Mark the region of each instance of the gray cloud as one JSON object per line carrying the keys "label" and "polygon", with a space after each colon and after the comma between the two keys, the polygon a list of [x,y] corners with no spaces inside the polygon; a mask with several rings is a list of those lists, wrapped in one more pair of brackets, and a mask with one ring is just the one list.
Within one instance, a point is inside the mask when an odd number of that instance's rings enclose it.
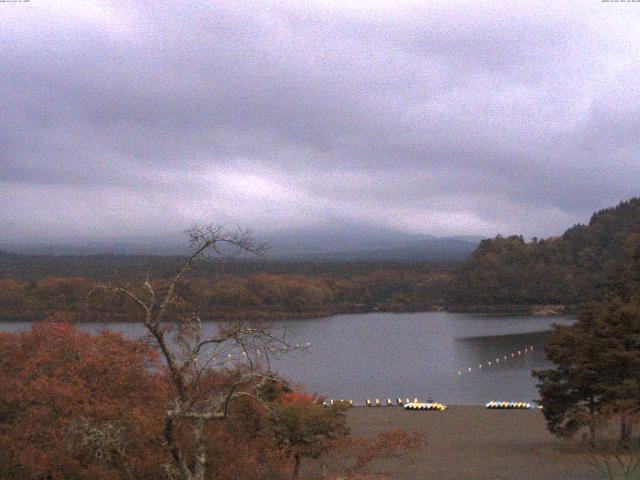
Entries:
{"label": "gray cloud", "polygon": [[635,5],[576,1],[503,4],[396,2],[238,2],[194,3],[66,1],[2,5],[0,109],[0,187],[2,240],[104,238],[171,233],[197,221],[234,222],[266,230],[344,222],[386,225],[407,231],[436,234],[497,234],[554,235],[575,222],[586,221],[592,211],[640,193],[640,93],[635,87],[640,79],[640,12]]}

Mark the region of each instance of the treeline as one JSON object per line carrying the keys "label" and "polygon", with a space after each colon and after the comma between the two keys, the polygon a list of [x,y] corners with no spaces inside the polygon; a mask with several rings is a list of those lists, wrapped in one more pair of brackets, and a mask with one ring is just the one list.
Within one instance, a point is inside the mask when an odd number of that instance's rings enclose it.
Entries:
{"label": "treeline", "polygon": [[624,257],[629,245],[640,232],[640,198],[634,198],[615,207],[599,211],[593,215],[588,225],[575,225],[558,238],[536,239],[526,243],[521,236],[499,237],[492,240],[484,240],[466,262],[459,266],[448,289],[447,300],[448,305],[551,304],[563,304],[574,305],[603,297],[608,281],[617,262]]}
{"label": "treeline", "polygon": [[[160,278],[173,275],[185,260],[186,256],[140,255],[37,255],[15,254],[0,250],[0,278],[32,281],[52,276],[63,277],[85,277],[101,281],[116,281],[120,279],[131,277],[139,278],[141,273]],[[264,257],[235,257],[227,258],[213,257],[194,265],[193,276],[212,277],[223,275],[248,276],[261,273],[280,274],[299,274],[311,276],[328,275],[338,277],[364,276],[376,271],[423,271],[430,270],[447,271],[451,269],[451,265],[422,262],[330,261],[291,261],[277,260],[270,257],[268,251]],[[185,243],[185,255],[189,252]]]}
{"label": "treeline", "polygon": [[[341,273],[307,275],[292,273],[275,274],[263,273],[247,275],[225,274],[202,276],[201,272],[185,278],[178,286],[180,295],[204,318],[280,319],[322,316],[338,313],[374,311],[416,311],[432,309],[443,304],[451,273],[423,266],[411,268],[376,270],[349,275]],[[85,300],[98,281],[87,277],[48,276],[37,280],[0,279],[0,310],[4,319],[38,319],[53,311],[73,313],[80,320],[129,320],[131,310],[114,299],[95,300],[87,304]],[[151,281],[161,289],[167,277],[156,277]],[[126,283],[127,277],[119,279],[120,283]]]}

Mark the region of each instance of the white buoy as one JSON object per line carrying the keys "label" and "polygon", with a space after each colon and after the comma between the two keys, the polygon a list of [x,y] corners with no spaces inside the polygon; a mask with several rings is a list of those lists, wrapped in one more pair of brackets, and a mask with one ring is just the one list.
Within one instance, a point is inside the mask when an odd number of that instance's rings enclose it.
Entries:
{"label": "white buoy", "polygon": [[492,363],[491,362],[490,360],[488,363],[488,364],[490,367]]}

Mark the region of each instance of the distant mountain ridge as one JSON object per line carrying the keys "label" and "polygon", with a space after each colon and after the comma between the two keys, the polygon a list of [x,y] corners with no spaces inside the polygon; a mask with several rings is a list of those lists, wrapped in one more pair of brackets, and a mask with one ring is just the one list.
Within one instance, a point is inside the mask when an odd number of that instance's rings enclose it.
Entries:
{"label": "distant mountain ridge", "polygon": [[462,261],[479,245],[478,237],[470,236],[466,239],[450,237],[436,237],[431,235],[409,234],[392,230],[368,227],[359,227],[346,229],[298,231],[294,233],[288,232],[280,232],[266,237],[270,253],[274,257],[282,259],[329,261],[391,261],[406,262],[411,261],[445,263]]}
{"label": "distant mountain ridge", "polygon": [[326,252],[300,252],[296,254],[283,255],[282,258],[324,261],[337,261],[382,262],[386,261],[393,262],[421,262],[444,263],[458,262],[464,260],[474,251],[478,244],[451,238],[424,238],[424,239],[401,243],[394,245],[384,245],[376,248],[360,249]]}
{"label": "distant mountain ridge", "polygon": [[[430,235],[410,234],[388,228],[343,224],[332,227],[309,229],[285,230],[268,233],[256,232],[256,240],[267,244],[268,258],[285,261],[367,261],[430,262],[443,263],[458,262],[466,258],[477,246],[481,237],[472,236],[440,237]],[[186,240],[177,234],[165,238],[143,238],[50,245],[43,244],[37,245],[0,245],[0,249],[20,254],[35,255],[152,255],[171,256],[184,254],[187,250]]]}

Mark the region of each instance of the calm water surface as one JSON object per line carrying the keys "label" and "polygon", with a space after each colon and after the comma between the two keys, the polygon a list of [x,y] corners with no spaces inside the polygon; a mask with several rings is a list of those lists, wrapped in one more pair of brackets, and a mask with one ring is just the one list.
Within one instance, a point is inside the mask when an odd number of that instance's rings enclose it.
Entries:
{"label": "calm water surface", "polygon": [[[543,350],[552,323],[570,324],[574,319],[567,317],[501,316],[458,314],[442,312],[409,313],[380,313],[339,315],[326,318],[272,323],[276,329],[286,325],[288,340],[293,343],[312,343],[308,349],[281,356],[273,361],[276,370],[295,383],[303,385],[306,390],[337,399],[353,399],[355,403],[362,404],[368,398],[419,397],[425,399],[430,396],[439,401],[451,404],[481,404],[493,399],[520,401],[530,401],[536,397],[535,380],[530,374],[531,370],[548,367]],[[145,335],[141,324],[114,323],[86,323],[80,327],[93,332],[108,329],[118,331],[131,338]],[[1,331],[19,331],[29,327],[28,322],[0,323]],[[213,330],[216,324],[209,323],[205,328]]]}

